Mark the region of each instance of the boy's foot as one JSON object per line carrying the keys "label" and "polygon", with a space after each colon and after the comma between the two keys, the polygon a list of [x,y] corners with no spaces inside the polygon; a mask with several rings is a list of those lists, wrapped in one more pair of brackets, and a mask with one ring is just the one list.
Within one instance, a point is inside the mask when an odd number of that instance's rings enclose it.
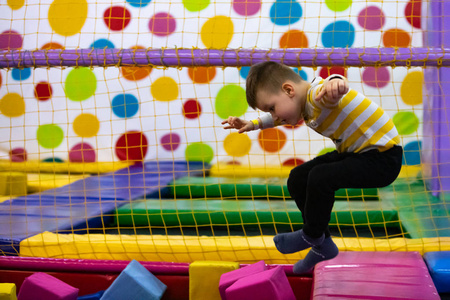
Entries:
{"label": "boy's foot", "polygon": [[339,252],[338,248],[333,241],[331,237],[327,237],[321,245],[316,246],[312,247],[308,254],[306,255],[305,259],[299,261],[294,265],[293,270],[295,274],[301,274],[311,272],[314,267],[318,262],[331,259],[337,256]]}
{"label": "boy's foot", "polygon": [[274,237],[274,242],[278,251],[284,254],[288,254],[297,252],[315,246],[322,244],[324,240],[324,235],[318,238],[312,238],[303,233],[303,230],[298,230],[298,231],[287,233],[279,234]]}

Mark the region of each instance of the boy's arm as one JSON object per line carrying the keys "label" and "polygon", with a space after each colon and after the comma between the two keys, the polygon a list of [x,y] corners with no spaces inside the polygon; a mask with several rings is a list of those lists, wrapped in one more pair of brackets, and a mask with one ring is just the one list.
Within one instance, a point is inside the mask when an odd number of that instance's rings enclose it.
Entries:
{"label": "boy's arm", "polygon": [[279,122],[274,122],[274,121],[270,113],[266,113],[254,120],[249,121],[241,119],[237,117],[230,117],[222,122],[223,125],[228,124],[223,129],[238,129],[238,133],[241,133],[254,130],[271,128],[282,124]]}
{"label": "boy's arm", "polygon": [[330,108],[334,107],[338,105],[339,101],[344,95],[348,93],[349,89],[348,80],[343,76],[337,74],[333,74],[328,77],[323,83],[323,84],[318,86],[313,92],[314,101],[318,102],[325,107]]}

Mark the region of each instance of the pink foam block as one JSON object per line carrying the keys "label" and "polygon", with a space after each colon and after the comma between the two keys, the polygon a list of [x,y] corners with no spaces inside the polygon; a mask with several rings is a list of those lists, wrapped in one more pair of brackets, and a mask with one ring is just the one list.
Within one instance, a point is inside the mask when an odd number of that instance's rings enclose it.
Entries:
{"label": "pink foam block", "polygon": [[249,265],[245,267],[241,268],[222,274],[219,284],[219,290],[222,300],[227,300],[225,290],[238,280],[244,277],[265,271],[267,269],[264,261],[259,261],[259,262]]}
{"label": "pink foam block", "polygon": [[418,299],[429,300],[440,299],[423,259],[419,252],[341,252],[335,259],[322,262],[316,265],[314,272],[313,297],[314,300],[328,299],[369,299],[373,300],[390,299]]}
{"label": "pink foam block", "polygon": [[37,272],[30,276],[25,279],[22,285],[18,296],[18,300],[76,300],[78,296],[78,292],[79,290],[52,276],[45,273]]}
{"label": "pink foam block", "polygon": [[280,266],[275,267],[275,268],[247,276],[237,280],[236,282],[226,289],[226,300],[250,300],[254,299],[261,300],[294,300],[296,299],[288,280],[283,268]]}

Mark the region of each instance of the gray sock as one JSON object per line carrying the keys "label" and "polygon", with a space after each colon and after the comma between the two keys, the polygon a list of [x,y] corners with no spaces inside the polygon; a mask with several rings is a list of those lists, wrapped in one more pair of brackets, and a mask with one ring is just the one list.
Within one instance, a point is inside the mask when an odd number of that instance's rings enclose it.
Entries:
{"label": "gray sock", "polygon": [[313,246],[320,245],[324,240],[324,235],[318,238],[312,238],[304,234],[303,230],[298,230],[298,231],[287,233],[279,234],[274,237],[274,242],[278,251],[284,254],[288,254],[293,253],[309,248]]}
{"label": "gray sock", "polygon": [[313,246],[309,252],[304,259],[299,261],[294,265],[293,269],[294,273],[299,274],[307,273],[311,272],[314,267],[318,262],[331,259],[338,255],[339,251],[337,247],[330,237],[327,237],[321,245]]}

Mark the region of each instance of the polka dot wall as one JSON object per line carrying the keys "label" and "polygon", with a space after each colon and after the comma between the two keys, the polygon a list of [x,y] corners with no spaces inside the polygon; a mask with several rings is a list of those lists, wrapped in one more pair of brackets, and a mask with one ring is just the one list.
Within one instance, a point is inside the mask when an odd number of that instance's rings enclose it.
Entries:
{"label": "polka dot wall", "polygon": [[[200,160],[212,163],[295,165],[327,151],[334,145],[301,124],[242,134],[222,129],[221,121],[230,115],[251,119],[258,115],[245,102],[245,79],[250,67],[234,68],[205,67],[191,68],[125,67],[94,68],[82,67],[77,68],[21,69],[0,70],[0,159],[84,162],[130,160]],[[208,0],[181,0],[171,1],[131,0],[94,3],[86,0],[69,0],[39,1],[9,0],[0,4],[0,49],[33,49],[122,48],[132,49],[159,48],[250,48],[397,47],[422,47],[420,0],[386,2],[374,1],[330,0],[288,1],[235,0],[216,2]],[[379,104],[391,115],[402,137],[402,143],[411,155],[405,158],[404,164],[417,164],[422,135],[422,90],[423,74],[420,68],[345,68],[333,66],[313,68],[292,68],[305,80],[336,73],[348,76],[352,88],[359,90]]]}

